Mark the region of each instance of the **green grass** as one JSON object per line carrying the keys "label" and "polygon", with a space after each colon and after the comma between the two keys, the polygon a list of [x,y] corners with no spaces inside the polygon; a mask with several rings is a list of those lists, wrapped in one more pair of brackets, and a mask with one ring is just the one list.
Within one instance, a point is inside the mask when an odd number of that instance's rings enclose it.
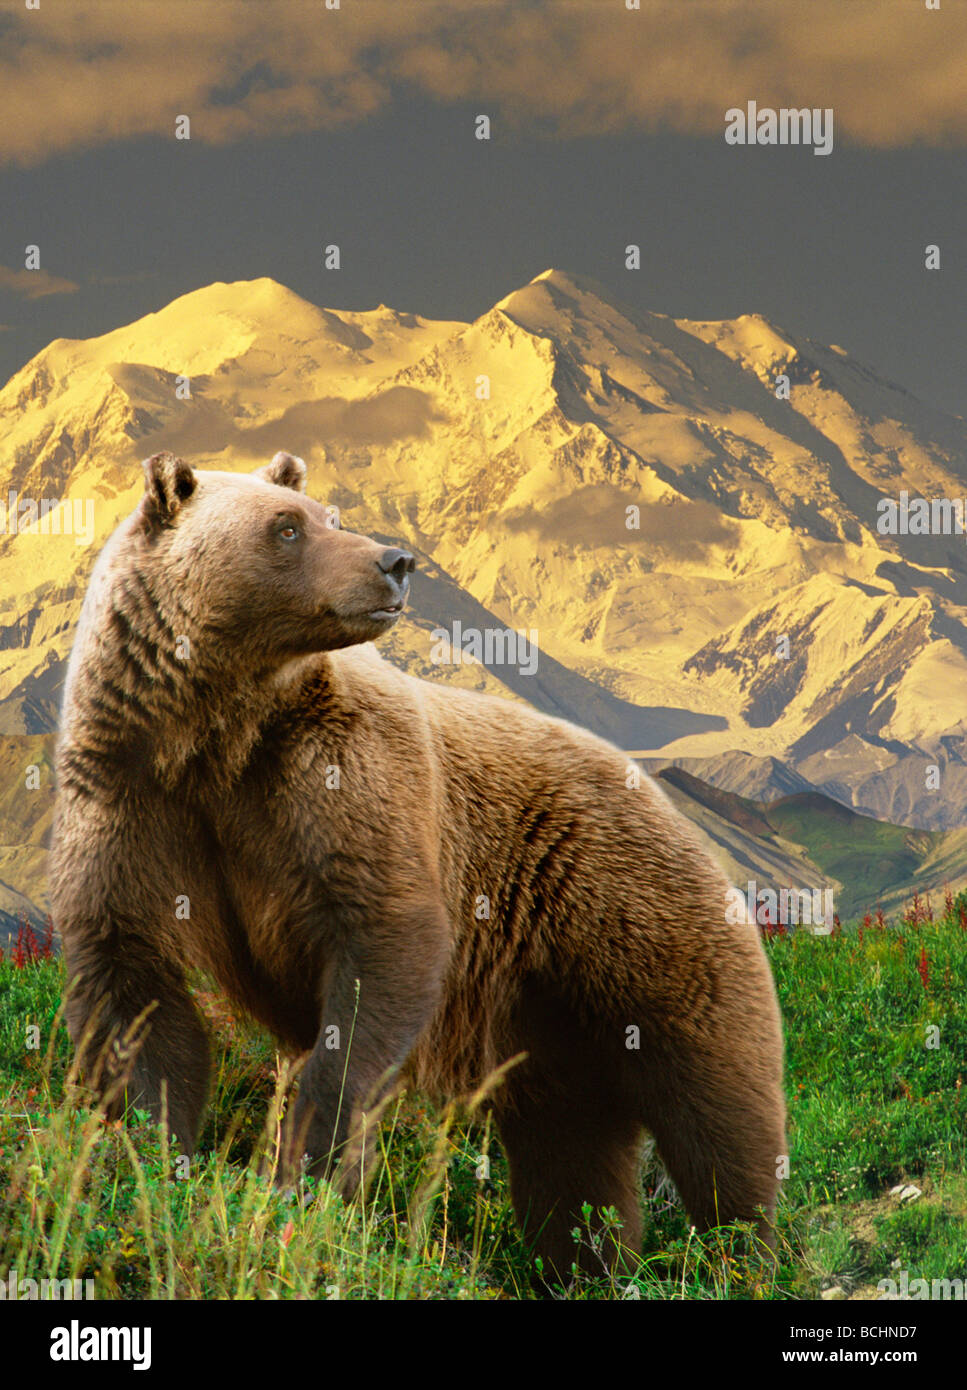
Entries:
{"label": "green grass", "polygon": [[[70,1046],[59,1015],[63,966],[56,960],[24,966],[0,963],[0,1278],[90,1278],[97,1298],[209,1298],[497,1299],[538,1297],[542,1290],[512,1214],[504,1158],[484,1116],[433,1112],[415,1095],[393,1102],[376,1134],[374,1176],[367,1199],[344,1204],[327,1184],[308,1183],[301,1199],[278,1192],[260,1171],[276,1140],[287,1069],[264,1032],[230,1014],[199,982],[199,997],[211,1020],[216,1044],[212,1100],[197,1154],[189,1163],[168,1147],[161,1129],[139,1111],[109,1125],[87,1108],[70,1072]],[[646,1239],[633,1276],[581,1276],[561,1298],[812,1298],[834,1283],[848,1295],[874,1297],[876,1282],[906,1268],[911,1279],[967,1277],[967,935],[955,908],[940,920],[853,929],[825,939],[803,931],[767,942],[786,1025],[790,1171],[781,1188],[779,1267],[758,1258],[741,1226],[696,1237],[656,1161],[646,1161],[642,1194]],[[903,1206],[888,1190],[900,1182],[915,1184],[923,1195]]]}

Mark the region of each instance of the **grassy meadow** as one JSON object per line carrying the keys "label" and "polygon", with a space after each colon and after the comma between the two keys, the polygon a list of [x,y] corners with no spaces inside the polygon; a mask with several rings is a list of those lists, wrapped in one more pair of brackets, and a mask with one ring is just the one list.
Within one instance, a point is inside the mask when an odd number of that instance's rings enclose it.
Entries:
{"label": "grassy meadow", "polygon": [[[374,1135],[375,1171],[366,1199],[344,1204],[326,1184],[307,1181],[304,1194],[278,1192],[264,1172],[274,1153],[289,1068],[265,1033],[232,1013],[200,978],[195,990],[212,1028],[215,1056],[211,1102],[198,1151],[189,1163],[142,1111],[109,1125],[88,1108],[71,1072],[71,1050],[61,1016],[63,965],[56,956],[22,947],[0,963],[0,1279],[86,1279],[96,1299],[528,1299],[548,1294],[514,1222],[504,1157],[482,1111],[431,1111],[416,1094],[393,1101]],[[876,1282],[907,1269],[910,1279],[967,1278],[967,897],[950,900],[940,912],[919,901],[891,921],[878,914],[837,928],[831,937],[772,929],[766,941],[785,1021],[790,1154],[778,1218],[779,1264],[760,1259],[741,1226],[695,1236],[657,1160],[647,1159],[641,1193],[646,1222],[642,1256],[631,1274],[581,1276],[555,1296],[576,1299],[777,1299],[877,1297]],[[902,1200],[890,1190],[900,1184],[920,1190]]]}

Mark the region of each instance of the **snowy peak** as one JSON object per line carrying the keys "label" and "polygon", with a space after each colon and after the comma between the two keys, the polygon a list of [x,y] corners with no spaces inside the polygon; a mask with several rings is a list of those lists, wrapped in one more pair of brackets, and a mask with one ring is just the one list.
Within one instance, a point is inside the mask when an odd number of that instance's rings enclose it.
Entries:
{"label": "snowy peak", "polygon": [[39,354],[4,389],[24,374],[62,376],[78,367],[89,370],[115,363],[139,363],[186,376],[207,376],[255,351],[277,352],[283,361],[301,357],[343,359],[364,367],[377,358],[383,359],[383,374],[425,351],[429,344],[463,327],[460,323],[439,323],[382,306],[370,311],[338,311],[315,306],[271,278],[265,277],[249,281],[217,282],[176,298],[161,309],[91,340],[56,339]]}
{"label": "snowy peak", "polygon": [[[627,307],[604,286],[590,277],[575,275],[551,268],[543,272],[527,284],[507,295],[494,306],[533,331],[573,331],[576,323],[583,321],[600,324],[603,329],[608,325],[629,324],[641,317],[640,313]],[[646,320],[661,317],[644,314]]]}
{"label": "snowy peak", "polygon": [[797,348],[792,338],[773,325],[763,315],[750,313],[731,320],[701,322],[682,319],[676,320],[676,324],[685,331],[691,333],[755,373],[760,379],[767,380],[797,356]]}
{"label": "snowy peak", "polygon": [[[581,709],[609,702],[660,715],[620,724],[675,741],[668,757],[699,757],[737,777],[730,754],[782,759],[811,782],[880,815],[930,825],[967,798],[967,749],[957,695],[967,677],[967,549],[961,536],[881,535],[876,504],[905,490],[929,498],[967,495],[967,425],[929,408],[837,349],[794,334],[753,312],[728,320],[691,320],[638,310],[592,279],[549,267],[470,323],[433,320],[382,304],[358,310],[320,308],[270,278],[207,285],[97,339],[54,341],[0,391],[5,478],[24,493],[95,499],[95,542],[0,534],[0,705],[19,712],[30,700],[53,702],[90,559],[142,487],[138,460],[161,448],[175,449],[201,466],[246,469],[286,447],[308,459],[312,493],[337,503],[351,528],[404,539],[447,572],[459,593],[505,626],[535,628],[550,671],[541,698],[562,708],[561,681],[576,681],[597,692]],[[908,768],[928,754],[964,796],[938,798]],[[775,392],[779,373],[789,378],[788,399]]]}

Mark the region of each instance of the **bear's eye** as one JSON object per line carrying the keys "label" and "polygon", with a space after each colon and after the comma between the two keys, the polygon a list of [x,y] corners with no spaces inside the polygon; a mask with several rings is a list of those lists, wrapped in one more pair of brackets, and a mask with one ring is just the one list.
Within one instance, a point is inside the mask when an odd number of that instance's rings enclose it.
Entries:
{"label": "bear's eye", "polygon": [[297,539],[299,535],[299,530],[293,523],[288,522],[278,529],[278,536],[284,541],[291,542]]}

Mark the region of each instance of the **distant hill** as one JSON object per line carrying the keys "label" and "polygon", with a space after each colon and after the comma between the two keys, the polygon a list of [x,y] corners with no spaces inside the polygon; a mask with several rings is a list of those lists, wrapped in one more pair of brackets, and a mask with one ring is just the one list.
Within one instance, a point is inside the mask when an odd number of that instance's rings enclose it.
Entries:
{"label": "distant hill", "polygon": [[836,911],[845,920],[880,908],[893,914],[908,904],[914,892],[941,897],[948,886],[954,893],[967,886],[964,855],[967,848],[967,831],[929,832],[886,823],[856,813],[826,795],[811,790],[763,803],[715,788],[680,767],[658,770],[657,778],[686,816],[694,823],[731,878],[741,888],[752,878],[760,888],[833,888]]}
{"label": "distant hill", "polygon": [[39,945],[43,937],[46,927],[46,915],[28,898],[14,889],[8,884],[0,881],[0,947],[6,954],[16,941],[22,926],[26,923],[31,927]]}

